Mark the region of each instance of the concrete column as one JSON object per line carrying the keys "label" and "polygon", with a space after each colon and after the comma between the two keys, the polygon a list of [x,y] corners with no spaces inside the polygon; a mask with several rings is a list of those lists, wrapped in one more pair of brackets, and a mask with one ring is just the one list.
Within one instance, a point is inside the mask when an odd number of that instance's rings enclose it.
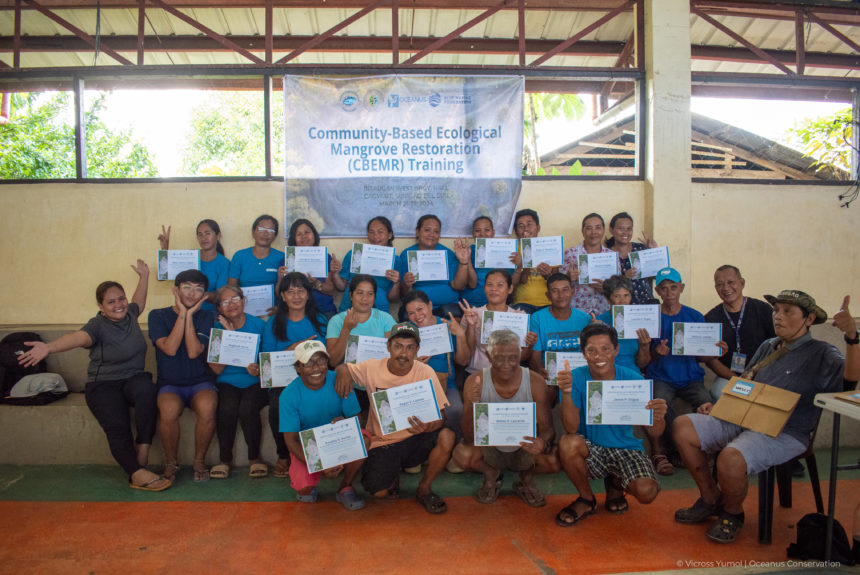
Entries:
{"label": "concrete column", "polygon": [[659,244],[669,246],[672,265],[681,273],[686,285],[684,301],[691,301],[692,292],[690,248],[692,244],[690,140],[691,142],[691,114],[690,110],[691,88],[690,12],[688,0],[645,0],[645,63],[646,71],[645,94],[647,100],[646,137],[641,140],[645,147],[644,155],[646,228],[651,231]]}

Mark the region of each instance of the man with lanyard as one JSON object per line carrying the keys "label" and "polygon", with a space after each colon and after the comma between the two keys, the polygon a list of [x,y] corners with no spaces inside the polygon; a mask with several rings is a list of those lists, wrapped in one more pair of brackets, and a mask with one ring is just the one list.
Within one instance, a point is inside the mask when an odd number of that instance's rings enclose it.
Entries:
{"label": "man with lanyard", "polygon": [[[729,543],[735,540],[744,523],[743,503],[748,491],[748,476],[797,457],[807,449],[811,433],[818,420],[819,410],[813,403],[815,394],[853,388],[860,377],[860,354],[858,334],[855,322],[848,309],[850,296],[845,296],[841,308],[834,317],[833,325],[843,331],[846,344],[846,353],[844,358],[834,346],[814,339],[809,330],[811,325],[825,323],[828,314],[806,293],[796,290],[784,290],[777,296],[764,296],[773,306],[773,317],[776,336],[762,344],[751,360],[751,366],[742,377],[798,393],[801,397],[781,433],[775,438],[699,413],[679,417],[674,424],[674,438],[686,466],[695,480],[701,496],[691,507],[679,509],[674,516],[679,523],[700,523],[715,515],[719,519],[707,532],[708,538],[721,543]],[[706,452],[719,451],[716,482],[709,468]]]}
{"label": "man with lanyard", "polygon": [[754,353],[765,340],[775,337],[771,306],[761,300],[744,296],[743,292],[745,281],[739,269],[731,264],[718,267],[714,275],[715,289],[722,302],[705,314],[705,321],[711,323],[722,323],[723,340],[728,344],[729,353],[708,359],[706,364],[717,376],[710,390],[714,401],[718,400],[724,387],[733,376],[743,373]]}

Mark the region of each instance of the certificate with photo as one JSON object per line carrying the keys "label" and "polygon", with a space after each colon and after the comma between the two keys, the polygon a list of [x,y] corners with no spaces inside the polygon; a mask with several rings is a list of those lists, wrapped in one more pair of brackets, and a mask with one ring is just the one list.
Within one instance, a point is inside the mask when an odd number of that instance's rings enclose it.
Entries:
{"label": "certificate with photo", "polygon": [[588,284],[595,280],[603,281],[613,275],[617,275],[620,271],[618,256],[617,252],[610,252],[606,253],[580,254],[577,259],[577,265],[579,272],[578,284]]}
{"label": "certificate with photo", "polygon": [[479,446],[519,446],[525,437],[537,437],[536,418],[536,405],[533,401],[529,403],[473,403],[474,445]]}
{"label": "certificate with photo", "polygon": [[480,343],[485,344],[488,342],[490,333],[497,330],[504,329],[509,329],[515,332],[520,338],[520,346],[525,346],[525,339],[528,332],[529,322],[529,314],[514,312],[503,312],[483,310],[481,320],[481,338]]}
{"label": "certificate with photo", "polygon": [[323,278],[328,276],[329,269],[328,260],[327,247],[321,246],[287,246],[285,249],[285,266],[288,272],[298,272],[304,274],[309,274],[313,277],[318,278]]}
{"label": "certificate with photo", "polygon": [[348,338],[344,362],[347,363],[360,363],[369,359],[377,359],[388,358],[390,354],[387,347],[387,339],[378,337],[351,335]]}
{"label": "certificate with photo", "polygon": [[637,329],[645,329],[652,339],[660,337],[660,306],[656,304],[648,305],[612,305],[612,312],[613,325],[618,333],[618,339],[638,339]]}
{"label": "certificate with photo", "polygon": [[265,285],[244,287],[242,288],[245,298],[245,313],[260,317],[264,317],[270,314],[269,310],[274,306],[274,287],[271,283]]}
{"label": "certificate with photo", "polygon": [[301,431],[299,435],[308,471],[314,473],[366,458],[367,453],[357,416],[330,424]]}
{"label": "certificate with photo", "polygon": [[724,353],[717,343],[722,340],[722,323],[704,323],[674,322],[672,330],[672,355],[701,356],[720,356]]}
{"label": "certificate with photo", "polygon": [[451,339],[449,332],[448,325],[443,322],[438,324],[419,328],[420,337],[421,341],[417,357],[433,356],[446,353],[449,353],[453,351]]}
{"label": "certificate with photo", "polygon": [[179,273],[186,270],[193,269],[200,270],[200,261],[199,250],[158,250],[156,259],[157,263],[157,280],[174,280]]}
{"label": "certificate with photo", "polygon": [[647,278],[656,276],[660,269],[670,266],[669,254],[668,247],[664,246],[651,249],[631,252],[629,256],[631,267],[636,273],[635,279]]}
{"label": "certificate with photo", "polygon": [[418,417],[424,424],[441,419],[441,413],[438,406],[435,390],[431,378],[412,383],[375,392],[372,397],[376,415],[383,435],[387,435],[392,433],[410,428],[409,417]]}
{"label": "certificate with photo", "polygon": [[477,238],[475,245],[475,255],[474,268],[488,268],[492,269],[499,268],[515,269],[516,265],[510,260],[511,254],[517,251],[517,239],[495,238]]}
{"label": "certificate with photo", "polygon": [[447,250],[409,250],[407,254],[408,271],[414,275],[416,281],[437,281],[441,280],[446,281],[451,280],[448,276]]}
{"label": "certificate with photo", "polygon": [[653,411],[645,407],[652,398],[653,392],[653,380],[631,380],[621,381],[614,381],[588,381],[586,385],[586,425],[640,425],[649,426],[653,424]]}
{"label": "certificate with photo", "polygon": [[297,373],[294,366],[295,360],[294,351],[289,350],[277,352],[261,352],[259,356],[261,388],[272,388],[285,387],[298,377]]}
{"label": "certificate with photo", "polygon": [[210,332],[210,339],[207,357],[208,362],[245,368],[251,364],[256,363],[260,335],[216,328],[212,328]]}
{"label": "certificate with photo", "polygon": [[350,266],[350,273],[357,274],[366,274],[379,277],[384,277],[387,271],[394,269],[394,265],[395,251],[394,247],[384,246],[380,246],[366,243],[354,242],[353,245]]}
{"label": "certificate with photo", "polygon": [[564,362],[567,361],[571,370],[587,365],[585,358],[581,352],[545,352],[544,357],[545,365],[547,373],[547,384],[558,386],[558,372],[564,370]]}
{"label": "certificate with photo", "polygon": [[520,246],[522,258],[522,264],[524,268],[535,268],[541,263],[545,263],[551,266],[559,266],[563,264],[563,236],[547,236],[543,237],[527,238],[520,240]]}

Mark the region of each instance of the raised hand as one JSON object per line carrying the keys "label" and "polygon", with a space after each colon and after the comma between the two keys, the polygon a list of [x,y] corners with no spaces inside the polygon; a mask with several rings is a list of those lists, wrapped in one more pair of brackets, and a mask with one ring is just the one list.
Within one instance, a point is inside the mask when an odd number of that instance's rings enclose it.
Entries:
{"label": "raised hand", "polygon": [[650,249],[658,247],[658,243],[653,238],[648,236],[643,230],[640,235],[639,242],[644,244]]}
{"label": "raised hand", "polygon": [[130,266],[135,272],[138,276],[143,277],[149,275],[149,268],[147,264],[142,260],[138,258],[136,265],[132,265]]}
{"label": "raised hand", "polygon": [[441,321],[448,325],[449,331],[453,336],[458,337],[465,337],[466,333],[459,321],[454,318],[453,314],[449,311],[449,319],[440,318]]}
{"label": "raised hand", "polygon": [[834,315],[832,325],[839,328],[842,331],[850,338],[856,337],[857,332],[856,323],[849,310],[850,299],[850,295],[846,295],[838,312]]}
{"label": "raised hand", "polygon": [[572,388],[572,373],[571,373],[569,361],[565,360],[563,365],[564,369],[558,371],[557,376],[558,387],[563,394],[568,395]]}
{"label": "raised hand", "polygon": [[665,356],[669,355],[671,351],[667,344],[669,339],[661,339],[659,343],[655,348],[655,350],[658,355]]}
{"label": "raised hand", "polygon": [[471,252],[468,240],[462,237],[460,238],[456,238],[454,242],[454,249],[456,257],[461,264],[469,264],[471,260]]}
{"label": "raised hand", "polygon": [[170,237],[172,226],[168,226],[166,230],[162,224],[162,233],[158,235],[158,239],[160,246],[160,250],[169,250],[169,245]]}

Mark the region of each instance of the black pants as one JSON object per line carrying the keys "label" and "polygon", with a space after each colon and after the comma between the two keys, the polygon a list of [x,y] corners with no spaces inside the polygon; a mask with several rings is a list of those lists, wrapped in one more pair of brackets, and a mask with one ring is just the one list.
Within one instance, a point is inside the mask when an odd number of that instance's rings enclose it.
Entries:
{"label": "black pants", "polygon": [[246,388],[239,388],[227,383],[218,382],[218,403],[216,428],[220,451],[220,460],[225,463],[232,462],[237,423],[241,421],[242,430],[247,446],[249,460],[259,459],[262,427],[259,411],[268,404],[267,392],[256,384]]}
{"label": "black pants", "polygon": [[280,387],[268,389],[269,405],[269,413],[268,417],[270,426],[277,451],[278,459],[290,459],[290,453],[285,442],[283,433],[279,431],[279,401],[281,394],[285,388]]}
{"label": "black pants", "polygon": [[129,476],[143,467],[138,462],[134,439],[132,435],[129,407],[135,407],[135,429],[138,444],[151,444],[156,431],[157,419],[157,389],[148,373],[141,373],[124,380],[87,382],[85,389],[85,399],[89,408],[106,434],[111,454]]}

